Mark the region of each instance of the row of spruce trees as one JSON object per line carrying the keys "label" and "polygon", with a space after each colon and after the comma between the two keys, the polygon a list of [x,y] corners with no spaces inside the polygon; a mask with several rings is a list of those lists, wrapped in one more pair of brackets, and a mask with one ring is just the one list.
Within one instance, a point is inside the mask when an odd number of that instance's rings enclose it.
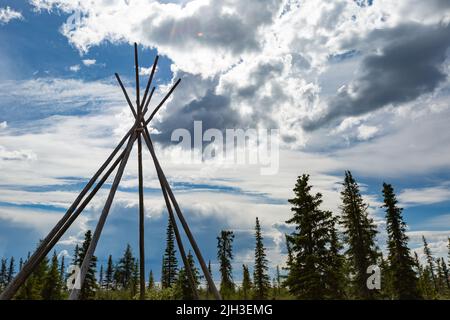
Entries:
{"label": "row of spruce trees", "polygon": [[[421,264],[415,251],[413,256],[408,246],[405,223],[392,185],[384,183],[382,191],[386,221],[387,241],[387,254],[385,258],[376,244],[377,228],[368,211],[368,206],[364,201],[357,183],[351,173],[346,171],[341,194],[341,211],[338,216],[329,211],[321,209],[322,194],[312,192],[308,174],[298,177],[294,190],[294,197],[289,201],[293,215],[286,223],[292,226],[293,232],[286,234],[287,260],[283,267],[276,266],[273,279],[269,276],[270,272],[259,219],[256,217],[253,275],[248,265],[242,265],[242,281],[236,284],[233,278],[233,249],[234,233],[229,230],[222,230],[217,238],[217,262],[220,275],[220,292],[225,299],[444,299],[450,298],[450,240],[448,261],[433,256],[425,237],[423,236],[425,263]],[[93,257],[81,293],[81,299],[137,299],[139,290],[139,262],[128,244],[122,257],[115,262],[110,254],[105,266],[101,265],[97,273],[97,257]],[[161,279],[157,283],[151,270],[149,274],[146,291],[146,299],[194,299],[185,268],[179,266],[175,244],[174,231],[169,219],[166,234],[166,247],[162,258]],[[67,298],[69,290],[66,284],[71,281],[72,269],[66,270],[64,255],[60,260],[55,252],[50,260],[45,258],[16,295],[15,299],[39,299],[54,300]],[[187,259],[193,273],[194,281],[202,299],[213,299],[212,291],[206,283],[195,263],[193,255],[189,252]],[[15,258],[1,259],[0,272],[0,290],[4,289],[13,278],[16,272]],[[91,240],[91,231],[87,231],[82,245],[75,247],[72,264],[80,266]],[[381,274],[381,288],[374,290],[367,285],[368,271],[371,266],[378,266]],[[20,259],[18,269],[22,268],[24,260]],[[211,272],[211,261],[208,266]]]}

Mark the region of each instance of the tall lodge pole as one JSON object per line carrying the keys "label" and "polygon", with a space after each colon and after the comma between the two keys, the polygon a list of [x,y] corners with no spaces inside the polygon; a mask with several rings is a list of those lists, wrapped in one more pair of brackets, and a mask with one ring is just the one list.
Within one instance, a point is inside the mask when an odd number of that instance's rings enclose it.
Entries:
{"label": "tall lodge pole", "polygon": [[222,300],[221,296],[216,287],[199,248],[182,213],[180,208],[161,167],[155,153],[147,127],[144,127],[144,131],[143,133],[144,139],[150,152],[158,174],[161,178],[165,188],[173,204],[178,217],[182,225],[197,258],[208,283],[212,290],[214,295],[217,300]]}
{"label": "tall lodge pole", "polygon": [[84,258],[81,266],[80,271],[77,277],[76,284],[79,284],[79,287],[73,288],[69,296],[69,300],[77,300],[81,292],[82,286],[84,283],[91,261],[93,255],[108,215],[116,192],[121,179],[130,154],[133,145],[136,138],[136,132],[134,132],[132,136],[129,140],[126,148],[126,152],[121,162],[115,177],[107,199],[104,207],[101,214],[95,230],[91,241]]}
{"label": "tall lodge pole", "polygon": [[[138,151],[138,171],[139,193],[139,251],[140,273],[140,299],[145,301],[145,230],[144,201],[143,178],[142,153],[142,145],[141,138],[142,128],[140,120],[142,116],[142,105],[140,101],[139,67],[138,56],[138,52],[137,45],[135,42],[135,62],[136,84],[136,101],[137,113],[138,117],[135,121],[139,122],[137,129]],[[144,96],[144,101],[147,94],[149,88],[150,82],[147,86]],[[144,103],[145,101],[141,102]]]}

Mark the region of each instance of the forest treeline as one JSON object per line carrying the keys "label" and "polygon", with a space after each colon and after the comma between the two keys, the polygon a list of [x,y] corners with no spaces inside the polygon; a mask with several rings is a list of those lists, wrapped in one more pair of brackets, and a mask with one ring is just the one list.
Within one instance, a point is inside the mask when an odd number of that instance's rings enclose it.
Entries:
{"label": "forest treeline", "polygon": [[[217,237],[217,266],[220,279],[215,279],[220,285],[221,296],[227,299],[450,299],[450,237],[448,259],[434,257],[427,240],[423,236],[423,250],[425,261],[421,263],[416,252],[412,253],[408,246],[407,228],[392,185],[384,183],[382,187],[383,204],[387,237],[387,249],[384,255],[376,244],[377,228],[368,211],[368,205],[364,202],[360,189],[351,172],[347,171],[343,183],[339,216],[322,209],[322,194],[312,192],[308,174],[299,176],[294,187],[294,196],[290,200],[292,215],[286,222],[294,230],[286,236],[287,259],[283,265],[270,270],[260,222],[256,217],[254,234],[255,238],[254,259],[252,265],[241,265],[242,279],[238,284],[232,277],[239,270],[233,270],[233,243],[235,235],[232,230],[223,230]],[[105,265],[98,265],[96,256],[92,260],[81,292],[80,299],[139,299],[139,263],[129,244],[125,249],[122,257],[116,260],[110,255]],[[192,289],[185,270],[178,260],[173,227],[169,220],[166,232],[166,247],[162,258],[161,278],[156,280],[151,270],[146,285],[146,299],[193,299]],[[64,256],[59,259],[55,251],[52,256],[44,259],[16,294],[15,299],[36,299],[55,300],[67,298],[69,291],[67,286],[72,270],[67,267]],[[2,259],[0,269],[0,290],[4,289],[24,263],[21,258],[18,262],[12,257]],[[190,251],[187,259],[193,271],[194,282],[202,299],[213,299],[213,295],[195,262]],[[91,231],[87,231],[83,243],[75,247],[71,264],[80,266],[91,240]],[[379,273],[381,282],[374,288],[368,284],[372,269]],[[211,271],[211,261],[208,266]]]}

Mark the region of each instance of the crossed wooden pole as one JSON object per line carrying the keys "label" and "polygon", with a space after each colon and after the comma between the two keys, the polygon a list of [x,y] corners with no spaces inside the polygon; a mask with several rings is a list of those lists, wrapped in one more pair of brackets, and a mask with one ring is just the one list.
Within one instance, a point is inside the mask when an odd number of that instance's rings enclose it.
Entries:
{"label": "crossed wooden pole", "polygon": [[[118,74],[115,75],[131,111],[135,118],[134,124],[110,155],[86,185],[64,215],[39,245],[35,252],[29,258],[15,277],[0,295],[0,300],[8,300],[13,298],[16,293],[44,258],[52,249],[93,198],[113,172],[118,167],[108,196],[76,279],[75,286],[70,292],[69,300],[77,300],[79,296],[98,242],[131,152],[133,146],[136,140],[138,145],[139,215],[140,299],[145,299],[145,289],[144,204],[142,155],[142,139],[144,140],[154,163],[167,209],[170,221],[173,227],[177,243],[195,300],[199,298],[198,291],[190,264],[187,258],[177,223],[178,218],[201,267],[209,287],[212,291],[215,299],[221,300],[221,296],[216,287],[199,248],[185,219],[178,203],[157,158],[147,126],[174,91],[182,79],[178,79],[169,91],[146,120],[145,119],[149,104],[155,91],[155,87],[150,90],[158,61],[158,56],[155,58],[142,100],[140,98],[139,68],[137,43],[134,43],[136,83],[136,109],[133,104]],[[95,185],[95,183],[103,173],[103,175]],[[120,151],[124,145],[124,150]],[[176,217],[173,210],[175,209]]]}

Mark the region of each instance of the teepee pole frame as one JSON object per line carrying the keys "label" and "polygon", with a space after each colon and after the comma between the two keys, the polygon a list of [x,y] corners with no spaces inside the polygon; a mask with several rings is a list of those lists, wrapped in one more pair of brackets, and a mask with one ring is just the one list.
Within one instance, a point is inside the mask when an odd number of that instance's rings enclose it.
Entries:
{"label": "teepee pole frame", "polygon": [[[134,45],[135,61],[136,91],[136,109],[134,106],[119,75],[115,74],[116,78],[135,119],[135,123],[82,190],[64,215],[39,245],[35,252],[25,263],[17,275],[0,295],[0,300],[7,300],[12,299],[19,289],[66,232],[73,223],[83,211],[115,170],[118,167],[106,201],[96,227],[75,282],[79,286],[73,287],[68,298],[73,301],[78,299],[104,226],[135,142],[137,139],[138,149],[139,217],[140,299],[145,299],[145,243],[144,222],[145,218],[143,170],[142,159],[142,137],[150,153],[157,173],[170,221],[173,227],[177,243],[195,300],[199,298],[197,287],[194,278],[193,271],[188,260],[178,226],[176,217],[180,222],[200,265],[209,286],[212,290],[216,299],[220,300],[221,296],[216,287],[198,246],[181,211],[179,205],[157,158],[149,132],[147,127],[156,114],[169,98],[180,83],[181,79],[177,80],[161,101],[155,108],[146,121],[144,117],[156,88],[152,84],[159,57],[155,58],[142,100],[140,98],[139,68],[137,43]],[[125,144],[127,142],[125,147],[113,163],[113,160]],[[104,174],[92,190],[91,189],[102,174]],[[173,212],[174,207],[177,216]],[[108,170],[104,172],[110,166]]]}

